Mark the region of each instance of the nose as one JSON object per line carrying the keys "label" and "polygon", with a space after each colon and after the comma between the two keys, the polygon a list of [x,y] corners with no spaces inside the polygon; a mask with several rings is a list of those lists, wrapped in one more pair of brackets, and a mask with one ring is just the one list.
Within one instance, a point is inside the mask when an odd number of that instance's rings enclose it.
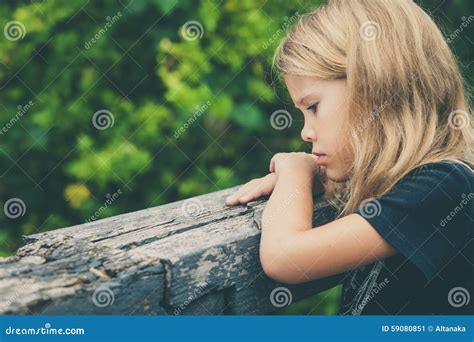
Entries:
{"label": "nose", "polygon": [[316,140],[316,135],[314,129],[313,129],[305,123],[305,124],[302,130],[301,131],[301,136],[302,140],[307,142],[311,142]]}

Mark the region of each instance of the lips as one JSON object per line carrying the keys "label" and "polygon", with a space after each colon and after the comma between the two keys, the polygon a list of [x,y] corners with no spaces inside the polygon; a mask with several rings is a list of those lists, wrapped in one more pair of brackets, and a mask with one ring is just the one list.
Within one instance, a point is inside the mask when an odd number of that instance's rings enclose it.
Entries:
{"label": "lips", "polygon": [[325,156],[325,154],[323,153],[312,152],[312,154],[318,157]]}
{"label": "lips", "polygon": [[322,153],[313,152],[311,153],[317,157],[317,162],[320,163],[324,163],[327,158],[327,156],[326,155]]}

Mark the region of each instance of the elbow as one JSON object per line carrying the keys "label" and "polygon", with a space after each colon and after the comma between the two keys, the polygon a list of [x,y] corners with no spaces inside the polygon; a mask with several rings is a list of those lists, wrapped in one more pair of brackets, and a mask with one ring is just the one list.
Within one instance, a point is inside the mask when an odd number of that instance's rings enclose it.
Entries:
{"label": "elbow", "polygon": [[269,257],[262,257],[262,255],[260,255],[260,262],[264,273],[267,277],[276,281],[282,282],[280,270],[277,269],[277,265],[276,265],[272,262],[266,259]]}
{"label": "elbow", "polygon": [[268,251],[261,248],[260,251],[260,262],[263,270],[266,276],[276,281],[287,284],[298,284],[302,282],[301,277],[301,272],[295,272],[295,268],[294,265],[289,264],[287,260],[285,260],[285,255],[279,251]]}

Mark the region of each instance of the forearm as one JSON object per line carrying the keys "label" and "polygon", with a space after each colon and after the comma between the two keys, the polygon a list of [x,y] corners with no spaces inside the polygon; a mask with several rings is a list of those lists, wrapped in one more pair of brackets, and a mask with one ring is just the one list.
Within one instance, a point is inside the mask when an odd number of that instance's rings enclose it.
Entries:
{"label": "forearm", "polygon": [[282,243],[286,243],[294,236],[298,233],[312,228],[312,223],[313,201],[312,196],[313,178],[307,174],[295,172],[285,172],[278,175],[277,182],[262,214],[262,225],[261,248],[266,249],[279,249]]}

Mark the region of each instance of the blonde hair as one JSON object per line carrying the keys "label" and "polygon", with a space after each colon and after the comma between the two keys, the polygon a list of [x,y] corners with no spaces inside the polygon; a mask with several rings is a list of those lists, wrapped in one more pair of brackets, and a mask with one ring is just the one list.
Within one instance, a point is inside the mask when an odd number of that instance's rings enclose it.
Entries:
{"label": "blonde hair", "polygon": [[428,163],[443,161],[460,163],[472,171],[473,157],[473,131],[470,123],[472,114],[466,99],[463,83],[454,57],[441,32],[432,20],[420,7],[410,0],[331,0],[306,15],[301,16],[277,48],[273,63],[280,75],[298,75],[311,76],[323,79],[346,78],[349,96],[348,144],[353,156],[349,178],[344,184],[328,181],[326,189],[327,198],[340,208],[339,216],[345,216],[355,211],[365,200],[383,195],[411,170]]}

